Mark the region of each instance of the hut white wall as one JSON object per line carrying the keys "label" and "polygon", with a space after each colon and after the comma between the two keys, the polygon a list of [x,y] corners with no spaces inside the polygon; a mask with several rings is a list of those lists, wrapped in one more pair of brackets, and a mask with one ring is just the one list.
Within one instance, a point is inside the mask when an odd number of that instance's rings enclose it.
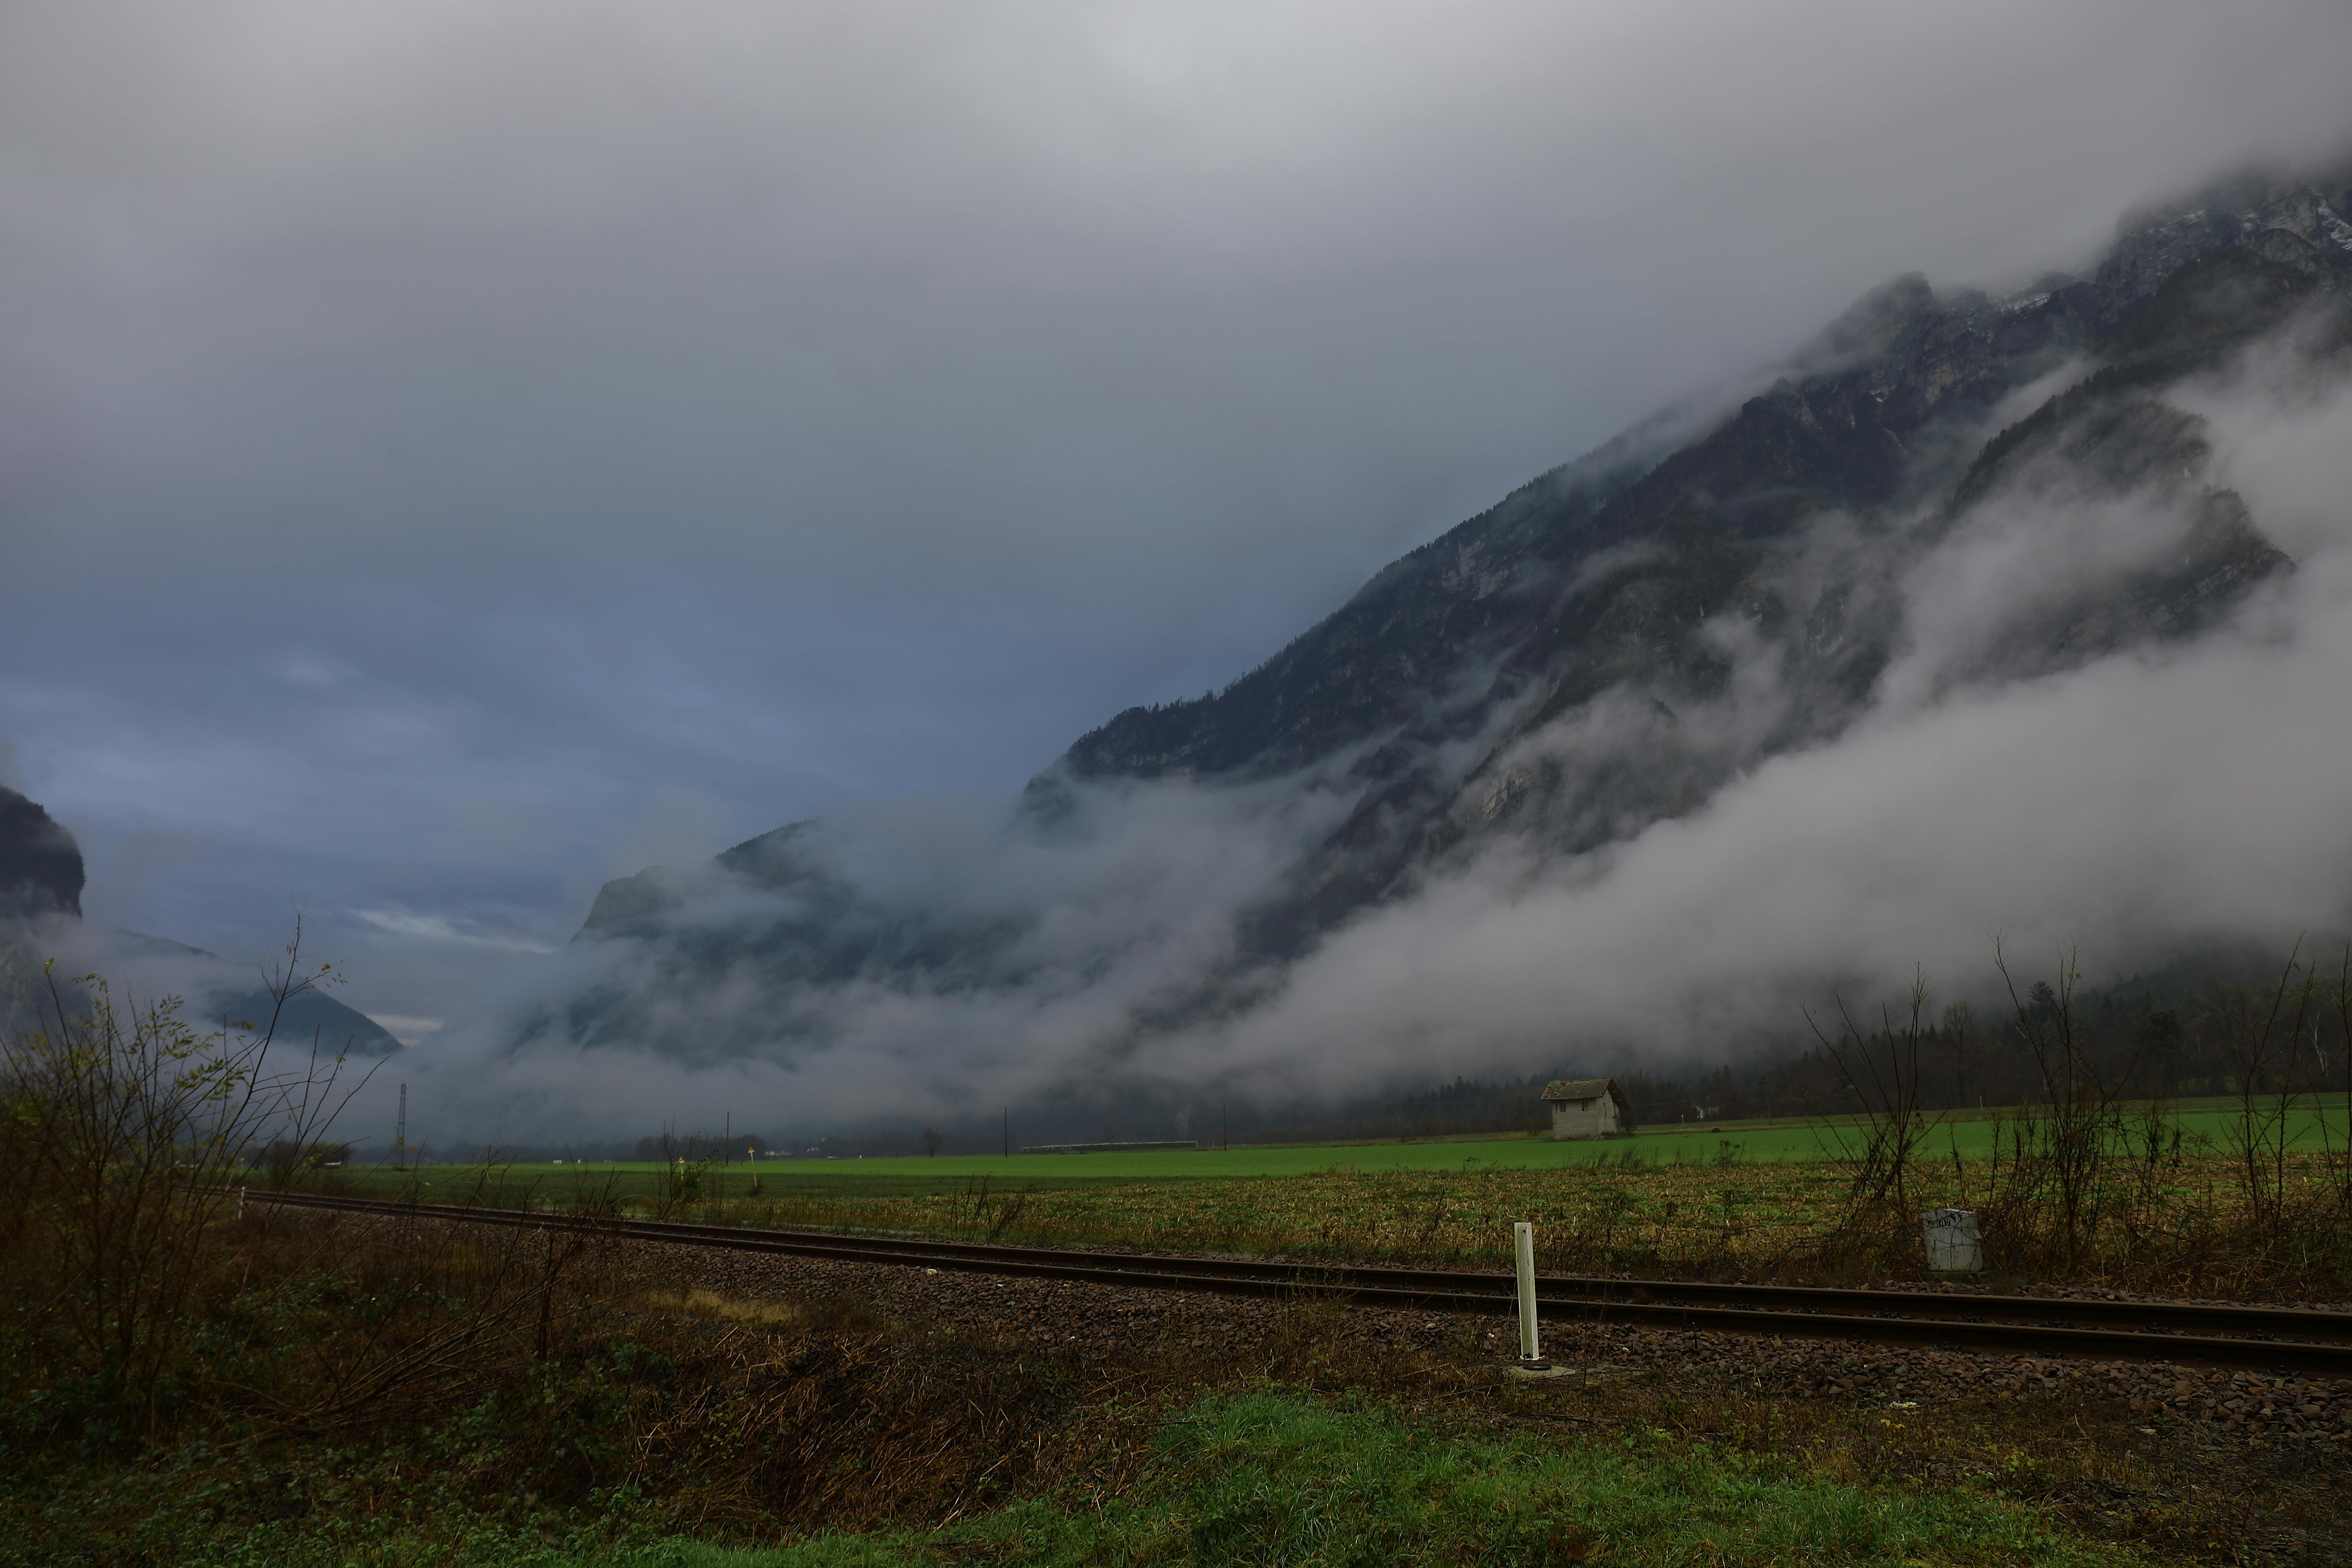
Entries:
{"label": "hut white wall", "polygon": [[1552,1135],[1556,1141],[1604,1136],[1615,1132],[1619,1125],[1614,1100],[1605,1094],[1589,1100],[1551,1102]]}

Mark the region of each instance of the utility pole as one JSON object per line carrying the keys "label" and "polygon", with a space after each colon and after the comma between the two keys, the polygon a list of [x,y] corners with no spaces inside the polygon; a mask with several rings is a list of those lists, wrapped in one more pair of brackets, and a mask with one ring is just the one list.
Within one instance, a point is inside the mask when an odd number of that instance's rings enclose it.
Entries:
{"label": "utility pole", "polygon": [[1009,1106],[1003,1110],[1003,1155],[1009,1159],[1010,1152],[1009,1125]]}
{"label": "utility pole", "polygon": [[1225,1098],[1221,1096],[1220,1106],[1221,1135],[1221,1149],[1229,1152],[1230,1145],[1226,1101]]}
{"label": "utility pole", "polygon": [[400,1084],[394,1142],[396,1170],[404,1171],[406,1084]]}

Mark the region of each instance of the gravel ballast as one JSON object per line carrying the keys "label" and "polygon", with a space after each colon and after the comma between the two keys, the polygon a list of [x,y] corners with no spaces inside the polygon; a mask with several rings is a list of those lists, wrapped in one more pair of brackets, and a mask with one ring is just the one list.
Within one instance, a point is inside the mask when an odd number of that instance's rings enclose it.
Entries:
{"label": "gravel ballast", "polygon": [[[1547,1323],[1544,1342],[1554,1364],[1573,1373],[1612,1379],[1635,1372],[1675,1383],[1722,1384],[1748,1394],[1862,1401],[1905,1407],[1958,1398],[2026,1405],[2063,1395],[2111,1399],[2147,1426],[2191,1421],[2216,1431],[2299,1444],[2352,1443],[2352,1382],[2153,1363],[2057,1359],[1614,1327]],[[1287,1310],[1279,1300],[931,1268],[741,1253],[647,1242],[646,1262],[679,1285],[744,1300],[861,1297],[892,1318],[928,1332],[976,1333],[1024,1340],[1087,1360],[1121,1360],[1155,1348],[1210,1352],[1258,1342],[1276,1332]],[[1514,1348],[1508,1319],[1367,1307],[1348,1310],[1344,1321],[1371,1347],[1476,1362],[1491,1348],[1497,1377]]]}

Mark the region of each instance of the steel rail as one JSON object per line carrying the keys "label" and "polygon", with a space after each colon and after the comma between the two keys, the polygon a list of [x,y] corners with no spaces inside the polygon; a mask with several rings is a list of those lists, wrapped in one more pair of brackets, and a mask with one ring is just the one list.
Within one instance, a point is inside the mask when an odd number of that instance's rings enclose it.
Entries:
{"label": "steel rail", "polygon": [[[1541,1318],[1761,1336],[1857,1341],[2069,1359],[2159,1360],[2352,1377],[2352,1315],[2294,1309],[1591,1278],[1539,1276],[1537,1308]],[[870,1237],[293,1194],[247,1196],[293,1207],[445,1219],[524,1228],[604,1232],[636,1239],[863,1263],[887,1263],[1119,1286],[1268,1297],[1310,1295],[1345,1298],[1366,1305],[1482,1313],[1509,1312],[1514,1304],[1512,1276],[1454,1270],[1331,1266],[1241,1259],[1120,1254],[898,1237]]]}

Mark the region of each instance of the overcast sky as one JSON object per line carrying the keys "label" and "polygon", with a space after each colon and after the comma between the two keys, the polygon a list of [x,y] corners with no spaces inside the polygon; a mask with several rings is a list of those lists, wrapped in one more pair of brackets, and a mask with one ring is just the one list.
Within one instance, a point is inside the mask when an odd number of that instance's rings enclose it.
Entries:
{"label": "overcast sky", "polygon": [[2352,134],[2352,10],[2338,0],[1595,4],[77,4],[0,5],[0,771],[73,827],[89,857],[91,916],[240,955],[266,950],[299,905],[354,982],[344,996],[415,1037],[518,958],[567,940],[601,879],[862,800],[1009,791],[1118,708],[1222,686],[1334,605],[1381,563],[1656,405],[1762,364],[1891,272],[2004,287],[2089,256],[2125,207],[2252,159],[2326,156]]}

